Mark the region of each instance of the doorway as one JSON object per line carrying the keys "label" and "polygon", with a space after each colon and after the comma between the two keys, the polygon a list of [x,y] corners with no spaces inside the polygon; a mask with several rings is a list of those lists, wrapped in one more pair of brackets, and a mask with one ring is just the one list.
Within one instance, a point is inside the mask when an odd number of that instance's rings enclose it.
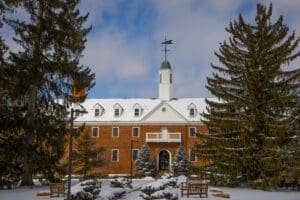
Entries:
{"label": "doorway", "polygon": [[158,170],[169,170],[170,168],[170,155],[168,151],[164,150],[163,150],[161,151],[160,152],[158,157],[159,159],[158,166]]}

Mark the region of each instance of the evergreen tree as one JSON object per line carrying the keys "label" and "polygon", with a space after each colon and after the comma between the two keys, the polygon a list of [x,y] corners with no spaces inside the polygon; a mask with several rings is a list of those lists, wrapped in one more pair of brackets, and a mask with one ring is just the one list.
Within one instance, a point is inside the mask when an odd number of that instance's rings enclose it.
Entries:
{"label": "evergreen tree", "polygon": [[104,149],[102,148],[96,147],[96,140],[92,139],[90,134],[89,133],[85,128],[80,134],[79,138],[75,141],[75,149],[76,149],[74,157],[74,168],[75,168],[74,172],[77,173],[83,174],[83,179],[89,178],[88,177],[88,175],[92,175],[89,173],[96,167],[100,167],[104,165],[104,161],[102,157],[102,156]]}
{"label": "evergreen tree", "polygon": [[63,154],[64,150],[64,136],[67,132],[66,127],[66,105],[61,103],[56,99],[62,99],[68,102],[72,102],[72,84],[75,83],[75,87],[80,90],[84,89],[89,90],[94,84],[94,74],[91,73],[89,68],[84,66],[79,66],[79,61],[86,42],[85,36],[91,28],[84,28],[83,24],[87,19],[87,15],[82,16],[77,8],[79,0],[56,0],[52,1],[36,0],[21,1],[20,5],[25,12],[30,16],[29,20],[21,21],[24,19],[10,20],[5,21],[15,30],[16,36],[13,40],[23,48],[18,52],[10,52],[8,72],[11,80],[14,80],[10,92],[9,104],[12,108],[9,110],[16,115],[17,111],[21,111],[18,131],[8,131],[5,137],[11,139],[10,142],[14,144],[18,141],[23,164],[22,185],[32,185],[32,174],[38,172],[46,174],[53,178],[53,171],[57,166],[59,160]]}
{"label": "evergreen tree", "polygon": [[172,167],[173,171],[175,176],[184,175],[188,175],[189,169],[189,165],[186,155],[185,157],[184,148],[181,144],[177,149],[176,152],[175,158]]}
{"label": "evergreen tree", "polygon": [[151,156],[149,150],[149,148],[147,144],[144,144],[141,148],[136,160],[135,165],[135,172],[136,176],[140,177],[151,176],[155,176],[156,173],[155,166],[152,161]]}
{"label": "evergreen tree", "polygon": [[282,15],[275,22],[271,22],[272,10],[272,5],[268,8],[258,3],[255,24],[246,23],[241,15],[238,20],[230,24],[226,30],[230,35],[229,41],[221,42],[219,52],[215,53],[221,65],[211,65],[215,71],[212,76],[207,79],[207,89],[220,100],[219,101],[205,100],[208,106],[207,112],[203,114],[204,122],[209,130],[209,134],[199,136],[203,143],[199,143],[196,147],[198,154],[212,164],[202,169],[216,180],[224,183],[235,184],[241,181],[245,182],[259,180],[262,186],[277,185],[279,176],[282,170],[282,158],[280,154],[283,147],[290,142],[296,133],[288,130],[296,130],[294,110],[297,106],[296,98],[299,97],[299,85],[300,69],[291,70],[286,67],[299,56],[299,52],[295,52],[299,42],[294,33],[289,34],[289,29],[283,22]]}
{"label": "evergreen tree", "polygon": [[[19,148],[18,147],[18,142],[12,143],[5,133],[10,132],[17,131],[19,125],[17,124],[19,117],[22,113],[18,111],[14,113],[11,108],[9,98],[10,100],[10,91],[13,81],[10,77],[10,75],[8,72],[8,65],[6,55],[8,47],[5,43],[0,34],[0,112],[0,173],[0,177],[5,176],[9,178],[14,179],[20,175],[21,170],[20,165],[21,167],[20,159],[18,155]],[[13,11],[13,6],[17,4],[21,0],[4,0],[0,2],[0,30],[3,26],[3,19],[5,19],[7,13]]]}

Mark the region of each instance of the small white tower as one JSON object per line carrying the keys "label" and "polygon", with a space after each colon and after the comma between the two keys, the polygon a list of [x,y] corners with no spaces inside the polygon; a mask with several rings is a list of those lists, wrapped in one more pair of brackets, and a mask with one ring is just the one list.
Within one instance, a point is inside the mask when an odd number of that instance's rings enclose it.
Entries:
{"label": "small white tower", "polygon": [[161,64],[161,66],[159,72],[159,99],[166,101],[168,101],[171,99],[171,95],[172,77],[172,71],[170,63],[166,60]]}
{"label": "small white tower", "polygon": [[169,51],[167,48],[167,44],[172,44],[172,40],[167,40],[166,36],[165,38],[165,42],[160,43],[165,45],[164,51],[165,53],[165,59],[162,63],[159,72],[159,99],[166,101],[168,101],[172,98],[171,93],[172,95],[172,78],[172,71],[171,66],[168,60],[167,59],[167,51]]}

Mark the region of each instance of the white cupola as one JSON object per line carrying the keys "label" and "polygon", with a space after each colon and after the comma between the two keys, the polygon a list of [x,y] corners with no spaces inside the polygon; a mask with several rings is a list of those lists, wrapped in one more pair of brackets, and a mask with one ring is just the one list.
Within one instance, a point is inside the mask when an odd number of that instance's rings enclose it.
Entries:
{"label": "white cupola", "polygon": [[170,61],[164,60],[162,64],[161,65],[159,72],[159,99],[166,101],[169,101],[171,98],[172,90],[171,92],[172,86],[172,71],[171,66],[169,62]]}
{"label": "white cupola", "polygon": [[167,37],[165,37],[165,41],[160,44],[163,44],[164,46],[165,58],[161,65],[159,72],[159,99],[165,101],[169,101],[172,97],[172,79],[173,79],[172,75],[172,71],[171,66],[168,60],[167,59],[167,52],[169,51],[166,46],[172,44],[172,40],[167,40]]}

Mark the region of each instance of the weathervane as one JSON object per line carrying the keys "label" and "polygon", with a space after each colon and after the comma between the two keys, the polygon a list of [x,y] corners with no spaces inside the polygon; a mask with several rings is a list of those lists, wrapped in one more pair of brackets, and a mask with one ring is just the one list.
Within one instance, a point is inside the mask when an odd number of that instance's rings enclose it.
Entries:
{"label": "weathervane", "polygon": [[167,61],[167,52],[170,50],[167,49],[167,45],[170,44],[172,44],[172,40],[167,40],[167,36],[165,36],[165,41],[160,44],[164,44],[165,46],[165,47],[162,51],[166,52],[165,53],[165,61]]}

